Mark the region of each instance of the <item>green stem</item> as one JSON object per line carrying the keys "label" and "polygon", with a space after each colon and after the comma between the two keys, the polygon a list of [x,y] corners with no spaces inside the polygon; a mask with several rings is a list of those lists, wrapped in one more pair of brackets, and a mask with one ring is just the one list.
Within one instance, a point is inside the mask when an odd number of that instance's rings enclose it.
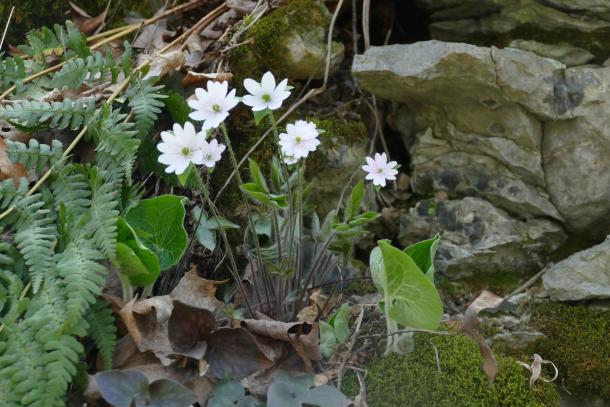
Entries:
{"label": "green stem", "polygon": [[[293,204],[289,173],[288,168],[283,158],[285,158],[280,148],[280,166],[284,177],[286,181],[289,206],[288,207],[288,219],[289,223],[288,238],[288,249],[287,264],[292,266],[292,251],[293,247],[292,238],[294,234]],[[270,111],[268,116],[276,141],[279,146],[279,133],[273,112]]]}
{"label": "green stem", "polygon": [[[239,168],[235,154],[225,125],[223,122],[220,127],[236,176],[236,178],[246,209],[248,221],[255,247],[257,259],[258,267],[253,267],[253,274],[258,273],[262,283],[264,290],[266,301],[270,308],[272,303],[270,292],[275,293],[267,277],[268,277],[265,271],[260,245],[256,232],[255,225],[248,199],[245,194],[240,188],[243,183],[239,170]],[[260,298],[260,295],[255,284],[255,291]],[[261,301],[258,297],[259,304]]]}
{"label": "green stem", "polygon": [[133,297],[133,289],[131,284],[129,281],[128,277],[124,275],[119,271],[117,271],[121,284],[123,300],[127,302],[131,301]]}
{"label": "green stem", "polygon": [[237,285],[241,292],[249,312],[254,317],[254,313],[249,301],[247,293],[243,286],[238,270],[234,256],[224,229],[221,225],[219,219],[220,219],[220,215],[211,199],[210,200],[208,189],[202,184],[201,188],[205,201],[215,217],[219,232],[225,244],[231,267],[232,273]]}

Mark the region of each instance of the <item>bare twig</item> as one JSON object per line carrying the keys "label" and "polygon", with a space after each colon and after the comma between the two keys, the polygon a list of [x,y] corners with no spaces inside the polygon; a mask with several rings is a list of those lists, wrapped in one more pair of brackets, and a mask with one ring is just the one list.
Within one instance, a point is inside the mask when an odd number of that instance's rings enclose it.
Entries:
{"label": "bare twig", "polygon": [[14,5],[11,9],[5,25],[4,31],[3,32],[2,37],[0,40],[0,50],[1,50],[4,40],[8,30],[9,25],[13,15],[15,9]]}
{"label": "bare twig", "polygon": [[384,337],[402,334],[405,333],[413,333],[411,332],[420,333],[426,333],[441,336],[456,336],[461,333],[459,332],[436,331],[432,330],[415,328],[408,328],[399,330],[389,333],[385,333],[373,334],[359,337],[361,338],[359,339]]}
{"label": "bare twig", "polygon": [[370,10],[371,0],[363,0],[362,23],[363,32],[364,46],[365,52],[369,48],[370,44]]}
{"label": "bare twig", "polygon": [[550,269],[550,265],[543,269],[524,283],[509,294],[504,298],[504,302],[518,294],[524,291],[535,283],[544,274]]}
{"label": "bare twig", "polygon": [[341,384],[344,370],[346,364],[349,357],[352,353],[352,350],[358,336],[362,322],[364,314],[364,308],[362,308],[356,322],[355,328],[353,333],[350,337],[347,348],[343,355],[342,360],[337,373],[337,388],[341,389]]}

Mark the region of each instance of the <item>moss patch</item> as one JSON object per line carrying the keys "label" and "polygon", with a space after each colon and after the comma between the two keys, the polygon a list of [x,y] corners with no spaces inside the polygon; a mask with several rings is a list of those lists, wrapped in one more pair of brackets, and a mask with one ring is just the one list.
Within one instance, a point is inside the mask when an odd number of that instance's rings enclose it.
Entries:
{"label": "moss patch", "polygon": [[286,63],[290,49],[284,42],[291,36],[290,32],[306,32],[311,31],[312,27],[327,27],[330,23],[329,13],[324,4],[316,0],[290,0],[285,2],[283,6],[275,10],[262,18],[248,30],[244,39],[253,41],[253,43],[236,48],[230,55],[230,63],[235,82],[241,84],[246,77],[259,78],[264,71],[272,71],[276,77],[286,77],[288,73]]}
{"label": "moss patch", "polygon": [[595,310],[582,306],[574,306],[557,303],[546,303],[535,307],[532,317],[532,325],[547,336],[532,344],[532,353],[537,352],[546,359],[553,361],[558,367],[560,371],[560,381],[562,378],[568,390],[577,396],[585,396],[598,395],[606,400],[610,400],[610,311]]}
{"label": "moss patch", "polygon": [[[449,407],[491,406],[498,407],[527,407],[558,406],[559,396],[554,386],[546,383],[537,384],[534,390],[530,388],[526,371],[511,358],[496,355],[501,370],[494,383],[490,383],[480,368],[482,360],[476,344],[464,336],[448,337],[433,337],[421,335],[416,338],[415,351],[407,355],[392,355],[376,361],[369,366],[366,382],[366,387],[369,406],[376,407],[420,406]],[[355,395],[358,391],[358,382],[352,376],[346,380],[343,390],[349,395]],[[437,370],[435,353],[430,341],[438,348],[441,372]]]}

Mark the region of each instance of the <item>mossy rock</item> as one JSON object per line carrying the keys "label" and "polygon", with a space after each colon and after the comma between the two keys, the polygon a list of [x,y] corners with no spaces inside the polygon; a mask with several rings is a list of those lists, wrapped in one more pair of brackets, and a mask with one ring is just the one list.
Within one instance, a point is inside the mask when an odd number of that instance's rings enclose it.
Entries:
{"label": "mossy rock", "polygon": [[[511,358],[499,355],[495,355],[501,370],[494,382],[490,382],[480,368],[482,361],[477,345],[465,336],[445,337],[431,337],[427,335],[417,335],[414,352],[406,355],[393,354],[376,361],[370,365],[365,379],[368,405],[372,407],[406,407],[410,406],[459,407],[487,406],[492,407],[532,407],[557,406],[559,402],[559,395],[553,384],[539,383],[530,389],[527,371]],[[353,397],[358,391],[358,384],[354,377],[348,377],[342,390]],[[432,343],[438,349],[440,364],[440,373],[437,367],[435,353]]]}
{"label": "mossy rock", "polygon": [[529,353],[539,353],[542,357],[555,363],[560,371],[560,378],[568,390],[575,396],[583,397],[598,396],[610,402],[610,311],[597,310],[581,306],[568,305],[559,303],[545,303],[535,307],[532,315],[531,324],[547,336],[540,339],[533,344]]}
{"label": "mossy rock", "polygon": [[[7,33],[6,42],[13,45],[17,45],[23,43],[24,36],[28,31],[46,26],[51,27],[55,24],[63,24],[66,19],[65,13],[71,9],[70,0],[24,0],[12,2],[2,0],[0,4],[0,21],[3,25],[7,18],[13,5],[15,6],[15,11]],[[155,11],[155,7],[151,7],[148,1],[136,0],[122,0],[112,2],[107,17],[107,25],[111,27],[115,23],[120,23],[124,17],[131,11],[137,11],[147,16]],[[97,16],[107,8],[108,0],[90,0],[86,1],[73,1],[92,16]]]}
{"label": "mossy rock", "polygon": [[[325,131],[319,137],[321,144],[316,152],[312,153],[307,160],[306,176],[308,181],[312,183],[312,190],[310,201],[316,205],[318,216],[323,217],[331,210],[335,208],[342,191],[349,181],[353,173],[363,164],[366,153],[366,146],[368,139],[367,129],[362,122],[335,118],[321,119],[309,118],[318,128]],[[346,192],[346,197],[349,197],[349,188]]]}
{"label": "mossy rock", "polygon": [[[331,16],[325,5],[318,0],[288,0],[280,7],[262,18],[247,31],[244,40],[253,43],[236,48],[232,53],[230,58],[232,73],[239,84],[247,77],[258,78],[264,72],[270,70],[278,77],[287,77],[294,79],[323,78],[326,52],[327,33]],[[333,42],[331,46],[331,70],[337,69],[343,58],[344,48],[341,43]]]}

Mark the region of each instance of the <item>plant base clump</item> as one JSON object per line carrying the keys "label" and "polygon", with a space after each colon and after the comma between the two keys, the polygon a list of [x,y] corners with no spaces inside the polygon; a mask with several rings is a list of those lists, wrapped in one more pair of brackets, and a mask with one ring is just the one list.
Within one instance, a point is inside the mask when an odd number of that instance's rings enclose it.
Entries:
{"label": "plant base clump", "polygon": [[574,306],[556,303],[546,303],[535,308],[532,320],[534,326],[547,336],[539,340],[532,345],[534,351],[556,364],[560,372],[560,379],[571,393],[576,396],[585,396],[596,395],[610,401],[610,311],[595,310],[582,306]]}
{"label": "plant base clump", "polygon": [[[466,337],[433,337],[422,335],[416,338],[414,352],[404,355],[394,354],[374,362],[370,365],[365,379],[368,405],[372,407],[422,406],[449,407],[495,406],[518,407],[557,406],[559,402],[559,395],[552,384],[538,382],[532,390],[529,385],[527,371],[516,363],[512,358],[496,355],[500,370],[495,382],[491,383],[480,368],[482,360],[476,344]],[[354,377],[350,377],[346,382],[343,389],[348,396],[358,394],[358,384]],[[440,372],[437,366],[434,347],[438,350]]]}

